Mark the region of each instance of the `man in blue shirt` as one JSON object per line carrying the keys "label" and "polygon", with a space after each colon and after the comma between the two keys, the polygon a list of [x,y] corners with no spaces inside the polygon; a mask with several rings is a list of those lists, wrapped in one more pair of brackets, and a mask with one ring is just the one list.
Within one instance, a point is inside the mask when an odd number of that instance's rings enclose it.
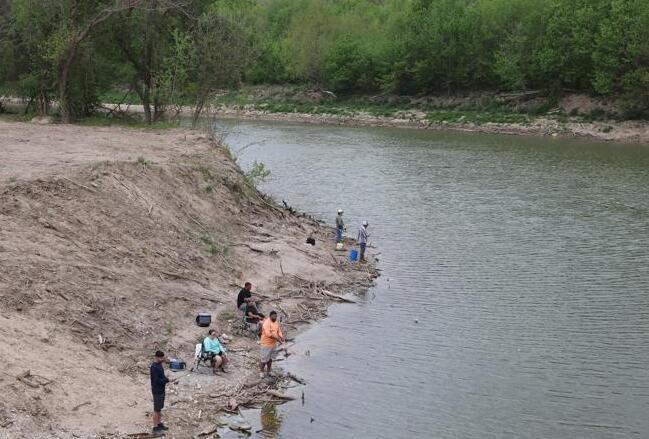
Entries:
{"label": "man in blue shirt", "polygon": [[225,349],[220,342],[214,329],[210,329],[207,337],[203,341],[203,348],[209,359],[210,358],[214,374],[218,374],[219,369],[226,374],[225,365],[229,362],[225,353]]}
{"label": "man in blue shirt", "polygon": [[162,434],[168,429],[161,421],[161,411],[164,407],[166,384],[170,382],[176,382],[176,379],[170,379],[166,377],[164,372],[163,363],[165,360],[165,354],[161,351],[156,351],[154,361],[150,367],[150,376],[154,407],[153,414],[153,434],[156,435]]}

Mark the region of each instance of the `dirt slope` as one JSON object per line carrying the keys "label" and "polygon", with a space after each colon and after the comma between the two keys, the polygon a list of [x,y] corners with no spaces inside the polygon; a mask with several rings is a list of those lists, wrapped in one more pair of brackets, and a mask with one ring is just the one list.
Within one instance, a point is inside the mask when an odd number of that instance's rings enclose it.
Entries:
{"label": "dirt slope", "polygon": [[[375,274],[371,269],[353,268],[331,250],[331,231],[311,220],[278,209],[249,186],[236,165],[204,135],[180,130],[155,132],[121,129],[0,123],[0,356],[4,363],[0,376],[0,437],[105,437],[148,430],[150,403],[147,369],[153,351],[159,347],[190,362],[195,344],[206,331],[193,325],[197,312],[211,312],[218,330],[231,335],[237,286],[249,279],[266,295],[275,299],[265,306],[283,310],[285,323],[321,316],[327,301],[306,292],[323,288],[343,294],[367,285]],[[237,336],[230,345],[233,373],[217,379],[206,374],[189,377],[171,391],[168,415],[179,426],[174,437],[191,437],[212,421],[212,416],[241,383],[255,374],[256,343]],[[314,248],[303,243],[310,233],[319,241]],[[205,408],[189,416],[191,402]],[[16,379],[29,370],[28,378]]]}

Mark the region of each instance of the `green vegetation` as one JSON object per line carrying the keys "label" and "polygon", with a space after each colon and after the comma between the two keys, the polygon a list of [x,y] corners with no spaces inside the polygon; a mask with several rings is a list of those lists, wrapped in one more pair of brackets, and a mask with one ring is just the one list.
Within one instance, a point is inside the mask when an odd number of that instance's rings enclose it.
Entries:
{"label": "green vegetation", "polygon": [[200,241],[206,246],[207,250],[210,255],[218,255],[216,254],[227,256],[229,253],[229,248],[226,246],[218,242],[210,235],[206,233],[200,237]]}
{"label": "green vegetation", "polygon": [[249,0],[128,0],[0,0],[0,88],[7,94],[28,99],[27,111],[44,115],[56,110],[64,123],[93,115],[104,97],[111,101],[141,105],[145,122],[152,123],[162,120],[165,114],[177,114],[180,104],[189,103],[195,105],[197,118],[211,94],[217,87],[233,87],[241,81],[243,67],[250,52],[250,27],[242,14]]}
{"label": "green vegetation", "polygon": [[649,2],[642,0],[447,0],[301,0],[269,0],[257,4],[258,42],[263,48],[263,54],[247,72],[247,80],[259,83],[313,83],[342,94],[356,93],[435,94],[465,91],[538,89],[556,95],[567,89],[602,95],[625,95],[629,112],[645,112],[649,106]]}
{"label": "green vegetation", "polygon": [[137,159],[136,163],[140,166],[144,168],[152,164],[152,161],[142,156],[139,156]]}
{"label": "green vegetation", "polygon": [[263,162],[258,162],[255,160],[250,170],[245,174],[245,178],[248,185],[254,188],[259,184],[267,180],[271,176],[271,171],[267,168]]}
{"label": "green vegetation", "polygon": [[164,335],[167,336],[172,336],[174,332],[174,326],[173,322],[169,321],[167,321],[165,322],[164,331]]}
{"label": "green vegetation", "polygon": [[[288,84],[332,91],[339,99],[324,103],[286,102],[270,99],[256,104],[267,111],[346,114],[362,111],[377,115],[393,116],[400,106],[372,104],[355,105],[349,96],[422,95],[448,95],[467,92],[540,90],[547,96],[558,97],[567,90],[623,99],[626,117],[649,117],[649,1],[643,0],[183,0],[0,0],[0,89],[2,93],[26,98],[29,111],[43,115],[57,110],[64,122],[94,115],[101,102],[141,105],[145,122],[152,123],[179,112],[181,104],[194,107],[194,123],[222,89],[235,89],[244,84]],[[528,117],[499,109],[470,108],[461,115],[423,107],[430,120],[455,120],[462,116],[482,124],[486,120],[523,121]],[[245,104],[243,95],[232,93],[219,99],[234,105]],[[470,112],[474,110],[491,113],[487,118]]]}

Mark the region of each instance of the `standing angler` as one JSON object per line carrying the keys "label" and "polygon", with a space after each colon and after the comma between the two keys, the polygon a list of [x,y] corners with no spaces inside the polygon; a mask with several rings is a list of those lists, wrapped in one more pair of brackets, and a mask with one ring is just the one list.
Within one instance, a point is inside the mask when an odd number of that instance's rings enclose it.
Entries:
{"label": "standing angler", "polygon": [[358,233],[358,240],[360,247],[360,253],[359,262],[365,262],[365,252],[369,235],[367,229],[369,225],[367,221],[363,221]]}
{"label": "standing angler", "polygon": [[261,353],[260,367],[261,371],[260,376],[261,378],[270,375],[273,357],[276,351],[277,344],[285,341],[283,333],[281,329],[280,324],[277,320],[277,315],[276,311],[271,311],[268,319],[265,319],[262,325],[262,330],[260,342],[260,355]]}
{"label": "standing angler", "polygon": [[343,237],[343,232],[345,228],[344,222],[343,219],[343,211],[344,210],[340,209],[337,212],[336,221],[335,219],[336,227],[336,244],[340,243],[342,241]]}
{"label": "standing angler", "polygon": [[161,411],[164,407],[165,397],[165,389],[167,383],[176,381],[176,379],[170,379],[165,376],[164,369],[162,364],[165,359],[165,354],[161,351],[156,351],[154,361],[150,367],[151,389],[152,389],[154,409],[153,412],[153,434],[157,436],[163,435],[168,428],[161,422]]}

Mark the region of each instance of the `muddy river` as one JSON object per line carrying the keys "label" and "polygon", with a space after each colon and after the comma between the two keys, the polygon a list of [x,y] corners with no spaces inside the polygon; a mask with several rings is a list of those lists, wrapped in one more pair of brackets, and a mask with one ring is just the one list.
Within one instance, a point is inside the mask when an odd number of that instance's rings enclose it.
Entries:
{"label": "muddy river", "polygon": [[457,438],[461,439],[518,438],[590,439],[648,437],[649,425],[649,146],[592,143],[587,141],[256,122],[224,122],[220,127],[245,169],[256,159],[272,170],[272,178],[261,189],[297,208],[333,223],[336,210],[343,207],[350,232],[354,234],[362,220],[369,221],[371,252],[378,253],[383,277],[357,304],[333,306],[329,317],[298,337],[294,350],[298,353],[283,365],[309,380],[303,398],[262,414],[258,421],[267,437],[285,438]]}

